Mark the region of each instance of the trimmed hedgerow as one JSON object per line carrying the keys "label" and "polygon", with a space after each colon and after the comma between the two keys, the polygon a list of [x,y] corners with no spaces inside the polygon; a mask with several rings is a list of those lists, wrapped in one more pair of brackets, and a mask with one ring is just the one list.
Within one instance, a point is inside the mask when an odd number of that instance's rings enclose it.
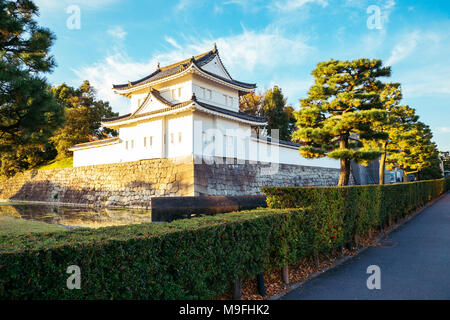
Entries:
{"label": "trimmed hedgerow", "polygon": [[[65,232],[0,237],[0,299],[204,299],[219,296],[229,291],[232,280],[253,277],[263,270],[274,270],[320,252],[328,252],[350,242],[356,234],[366,234],[368,230],[377,228],[390,217],[400,217],[444,192],[444,180],[393,185],[334,188],[263,188],[268,195],[269,205],[277,209],[263,209],[176,221],[166,224],[147,224]],[[69,275],[66,271],[69,265],[78,265],[81,270],[81,290],[67,290],[66,282]],[[303,207],[307,208],[278,209],[287,206]]]}
{"label": "trimmed hedgerow", "polygon": [[316,217],[321,217],[319,222],[322,227],[320,233],[327,234],[334,228],[343,231],[336,234],[336,240],[331,241],[332,245],[350,243],[358,236],[365,236],[368,232],[382,228],[392,219],[397,220],[448,190],[449,186],[448,179],[435,180],[385,185],[377,185],[334,187],[265,187],[261,189],[267,196],[267,201],[269,208],[309,208]]}
{"label": "trimmed hedgerow", "polygon": [[[265,270],[284,265],[286,261],[295,261],[309,252],[308,243],[311,231],[310,216],[302,209],[276,210],[265,209],[182,220],[162,225],[152,224],[104,228],[96,230],[75,230],[71,232],[40,234],[31,234],[20,237],[0,237],[0,299],[199,299],[212,298],[226,292],[234,279],[244,279]],[[81,290],[69,290],[66,286],[67,277],[66,270],[69,265],[78,265],[81,270]]]}

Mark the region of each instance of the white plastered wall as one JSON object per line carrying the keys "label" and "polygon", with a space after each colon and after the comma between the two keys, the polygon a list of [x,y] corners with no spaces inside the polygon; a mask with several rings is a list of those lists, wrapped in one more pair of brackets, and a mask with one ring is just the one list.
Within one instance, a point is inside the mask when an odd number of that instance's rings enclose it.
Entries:
{"label": "white plastered wall", "polygon": [[[194,113],[194,154],[196,158],[203,157],[207,158],[218,157],[236,158],[242,160],[268,162],[332,168],[339,168],[339,161],[328,158],[312,159],[307,159],[301,156],[297,147],[288,146],[280,144],[259,140],[251,136],[251,126],[211,115],[200,113]],[[237,135],[230,140],[234,130]]]}
{"label": "white plastered wall", "polygon": [[192,81],[192,89],[195,94],[198,101],[234,111],[239,111],[239,96],[238,91],[220,85],[211,81],[205,80],[198,77],[194,77]]}

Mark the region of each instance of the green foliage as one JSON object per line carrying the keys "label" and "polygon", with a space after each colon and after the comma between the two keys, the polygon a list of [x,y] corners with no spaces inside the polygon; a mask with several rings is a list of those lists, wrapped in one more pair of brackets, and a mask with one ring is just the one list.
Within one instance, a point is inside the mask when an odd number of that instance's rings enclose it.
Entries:
{"label": "green foliage", "polygon": [[[388,217],[400,217],[444,192],[444,179],[433,181],[383,186],[328,188],[264,188],[270,206],[276,208],[291,206],[308,208],[276,209],[264,209],[181,220],[165,224],[145,224],[103,228],[96,230],[89,229],[75,230],[70,232],[0,237],[0,267],[0,281],[0,299],[204,299],[217,297],[230,290],[230,286],[236,278],[244,279],[255,276],[262,270],[274,270],[319,252],[328,252],[351,241],[356,234],[363,235],[370,229],[378,228]],[[81,290],[68,290],[65,285],[68,276],[65,272],[69,265],[78,265],[81,269]],[[448,191],[450,187],[450,180],[446,180]]]}
{"label": "green foliage", "polygon": [[52,89],[53,93],[60,105],[64,106],[66,121],[64,127],[57,130],[54,136],[50,139],[55,146],[58,153],[58,159],[70,157],[71,155],[68,149],[77,144],[87,142],[91,140],[104,138],[110,135],[116,136],[117,132],[108,128],[101,128],[101,119],[118,115],[118,113],[114,113],[108,103],[97,99],[95,90],[88,81],[84,81],[80,88],[76,89],[65,84],[65,83]]}
{"label": "green foliage", "polygon": [[264,94],[258,95],[253,92],[243,96],[240,99],[240,111],[249,114],[268,118],[268,125],[266,126],[267,134],[271,137],[273,128],[279,130],[279,139],[289,141],[291,140],[291,136],[295,126],[294,109],[290,106],[286,106],[286,99],[283,95],[281,88],[275,86],[271,89],[267,90]]}
{"label": "green foliage", "polygon": [[30,1],[10,1],[0,0],[0,174],[8,176],[31,167],[50,158],[54,154],[48,142],[48,138],[63,120],[63,110],[54,100],[48,85],[41,74],[52,70],[54,63],[53,57],[49,55],[50,48],[54,40],[54,36],[49,30],[39,27],[34,19],[38,14],[37,7]]}
{"label": "green foliage", "polygon": [[69,168],[73,167],[73,158],[71,157],[67,158],[65,158],[58,160],[54,160],[50,161],[44,165],[34,168],[34,170],[45,170],[54,169]]}
{"label": "green foliage", "polygon": [[372,139],[366,140],[363,136],[362,139],[364,144],[374,150],[378,150],[381,154],[379,176],[380,184],[384,184],[385,170],[386,160],[388,156],[399,152],[396,142],[402,139],[411,126],[418,121],[418,117],[415,113],[415,110],[407,106],[400,104],[402,97],[403,97],[400,84],[398,83],[387,83],[381,92],[380,97],[383,107],[387,114],[387,120],[382,122],[374,122],[374,128],[378,131],[384,133],[384,136],[372,137]]}
{"label": "green foliage", "polygon": [[14,1],[0,0],[0,57],[2,62],[8,65],[17,66],[18,70],[35,73],[44,72],[49,72],[55,65],[53,57],[49,55],[49,50],[55,39],[54,35],[48,29],[39,27],[35,19],[39,14],[38,8],[32,1],[26,0]]}
{"label": "green foliage", "polygon": [[365,164],[381,155],[379,150],[361,142],[384,137],[384,133],[376,128],[376,124],[383,123],[387,120],[380,97],[380,93],[385,85],[378,79],[381,77],[390,76],[390,68],[382,66],[381,60],[358,59],[350,61],[343,61],[333,60],[319,63],[312,73],[315,78],[315,82],[308,92],[308,97],[300,101],[301,105],[300,110],[295,113],[297,130],[293,133],[293,140],[305,145],[300,150],[301,155],[307,158],[328,157],[341,160],[341,174],[338,185],[347,185],[349,180],[351,160]]}
{"label": "green foliage", "polygon": [[[308,208],[317,216],[326,235],[330,234],[333,225],[342,230],[335,240],[334,245],[341,245],[352,241],[355,236],[364,236],[370,230],[378,229],[382,224],[386,224],[389,218],[398,219],[407,214],[448,190],[450,186],[448,179],[435,180],[386,185],[348,186],[344,187],[265,187],[261,189],[267,196],[267,203],[270,208]],[[320,251],[327,248],[316,241],[315,248]]]}
{"label": "green foliage", "polygon": [[421,121],[410,123],[408,126],[404,127],[400,134],[394,137],[390,147],[397,151],[388,154],[386,161],[388,169],[402,169],[407,174],[417,173],[426,168],[439,161],[439,154],[436,144],[432,140],[433,135],[431,129]]}
{"label": "green foliage", "polygon": [[263,113],[261,109],[262,100],[262,96],[260,95],[255,94],[254,92],[251,92],[247,94],[240,97],[239,106],[240,111],[244,113],[252,115],[263,116]]}
{"label": "green foliage", "polygon": [[443,162],[444,171],[450,171],[450,152],[448,151],[444,152],[440,152],[440,155],[441,159]]}
{"label": "green foliage", "polygon": [[278,130],[280,140],[285,140],[290,141],[291,137],[290,126],[290,117],[289,113],[285,111],[286,105],[286,99],[283,94],[281,88],[274,86],[273,88],[267,91],[262,102],[262,109],[264,114],[268,119],[267,131],[268,135],[272,136],[272,130]]}
{"label": "green foliage", "polygon": [[69,230],[63,227],[58,225],[50,224],[38,221],[34,221],[26,220],[15,217],[2,214],[0,217],[0,235],[20,235],[32,233],[37,232],[47,232],[64,231]]}
{"label": "green foliage", "polygon": [[[147,224],[105,228],[97,230],[76,230],[64,233],[42,234],[31,234],[19,237],[0,237],[0,265],[9,267],[0,269],[0,299],[188,299],[211,298],[227,292],[232,281],[238,277],[245,278],[256,275],[263,269],[282,265],[286,259],[296,259],[307,252],[307,239],[285,238],[285,233],[293,234],[293,226],[305,233],[310,232],[306,229],[308,216],[302,209],[288,210],[259,210],[183,220],[161,225]],[[66,286],[66,267],[76,264],[82,269],[82,290],[68,290]],[[295,244],[300,251],[293,253],[279,248],[289,248]]]}

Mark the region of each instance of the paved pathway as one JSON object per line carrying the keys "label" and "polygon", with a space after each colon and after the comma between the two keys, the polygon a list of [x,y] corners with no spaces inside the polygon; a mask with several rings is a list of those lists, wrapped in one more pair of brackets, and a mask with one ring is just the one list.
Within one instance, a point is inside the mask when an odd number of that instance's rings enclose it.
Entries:
{"label": "paved pathway", "polygon": [[[386,239],[389,245],[377,247],[371,247],[356,257],[308,282],[286,295],[281,299],[427,299],[450,299],[450,192],[448,194],[392,233]],[[381,272],[381,289],[368,290],[366,283],[368,278],[367,269],[369,265],[379,265]]]}

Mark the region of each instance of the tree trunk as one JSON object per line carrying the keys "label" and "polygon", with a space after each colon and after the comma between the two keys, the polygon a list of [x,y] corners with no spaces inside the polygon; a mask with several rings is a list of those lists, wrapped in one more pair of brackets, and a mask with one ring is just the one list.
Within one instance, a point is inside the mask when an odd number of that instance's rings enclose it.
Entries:
{"label": "tree trunk", "polygon": [[379,163],[379,183],[380,185],[384,185],[385,183],[385,166],[387,154],[386,151],[387,142],[384,142],[382,146],[384,151],[381,156]]}
{"label": "tree trunk", "polygon": [[408,182],[408,175],[406,171],[407,170],[403,170],[403,182]]}
{"label": "tree trunk", "polygon": [[282,269],[282,277],[283,281],[287,286],[289,283],[289,269],[287,263]]}
{"label": "tree trunk", "polygon": [[[350,173],[350,162],[352,162],[348,159],[340,159],[340,172],[338,186],[344,186],[348,185],[349,181]],[[347,149],[348,147],[348,137],[341,137],[340,144],[340,149]]]}

